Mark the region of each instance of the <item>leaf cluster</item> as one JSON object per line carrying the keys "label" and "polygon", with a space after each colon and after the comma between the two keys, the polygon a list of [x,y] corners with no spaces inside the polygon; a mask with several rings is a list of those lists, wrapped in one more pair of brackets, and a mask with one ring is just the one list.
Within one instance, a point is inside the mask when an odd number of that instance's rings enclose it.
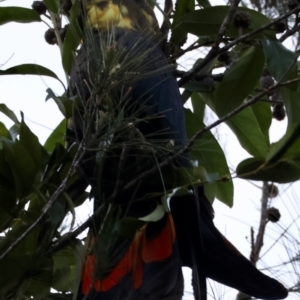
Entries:
{"label": "leaf cluster", "polygon": [[[134,115],[128,118],[121,100],[126,98],[126,87],[122,98],[114,92],[126,86],[126,82],[152,76],[136,68],[143,56],[119,65],[119,61],[125,61],[126,53],[113,50],[112,44],[94,44],[93,34],[83,31],[80,21],[80,1],[76,0],[68,12],[63,11],[63,1],[44,0],[48,12],[43,16],[33,10],[20,7],[10,7],[0,8],[0,26],[9,22],[39,22],[50,19],[60,49],[69,92],[58,97],[51,89],[47,90],[47,99],[53,99],[65,118],[52,133],[44,145],[40,144],[37,138],[26,125],[22,115],[21,122],[5,105],[1,104],[0,111],[13,121],[14,125],[9,129],[0,122],[0,254],[0,297],[6,299],[43,298],[46,294],[49,299],[72,299],[68,292],[76,292],[82,255],[82,243],[75,237],[91,223],[91,219],[74,232],[66,234],[63,230],[66,218],[71,214],[75,219],[75,208],[83,203],[89,196],[94,197],[98,214],[102,204],[117,198],[118,193],[126,193],[126,187],[134,185],[151,174],[160,174],[153,182],[163,182],[167,187],[160,195],[167,194],[168,184],[176,179],[177,187],[185,188],[192,184],[203,184],[207,197],[212,201],[216,198],[228,205],[233,206],[233,174],[244,179],[283,182],[297,181],[300,177],[299,129],[300,99],[298,80],[297,52],[287,49],[277,37],[274,28],[277,23],[299,13],[298,7],[272,20],[262,13],[246,7],[224,6],[212,6],[208,0],[177,0],[174,13],[165,11],[170,39],[163,48],[170,62],[175,62],[181,57],[187,57],[192,50],[201,49],[204,55],[197,54],[194,65],[182,75],[179,84],[183,88],[182,97],[184,102],[190,99],[193,110],[185,109],[187,136],[191,142],[177,153],[167,145],[152,145],[134,128],[139,121]],[[224,121],[250,156],[239,164],[232,175],[229,170],[224,152],[210,130]],[[84,40],[89,43],[90,60],[96,63],[90,67],[90,78],[84,87],[92,95],[86,103],[82,94],[71,92],[70,77],[75,61],[77,48]],[[101,185],[94,188],[91,195],[85,191],[88,184],[102,182],[104,162],[114,155],[120,156],[116,170],[127,172],[134,180],[124,183],[117,174],[115,182],[103,202],[103,190]],[[272,121],[272,91],[280,90],[278,101],[284,105],[288,121],[288,127],[285,136],[275,144],[270,144],[269,131]],[[0,71],[1,76],[23,74],[50,76],[62,82],[51,70],[37,64],[24,64]],[[188,150],[195,168],[191,171],[177,170],[176,177],[172,168],[162,169],[163,158],[168,157],[170,164]],[[120,222],[112,228],[120,235],[128,237],[144,224],[136,218],[120,218]],[[234,14],[239,11],[247,12],[252,20],[248,29],[235,28],[233,20]],[[91,175],[92,181],[86,181],[78,171],[86,161],[97,161],[99,168]],[[144,169],[127,169],[123,162],[135,154],[141,157],[139,164],[144,163]],[[208,106],[220,119],[209,127],[204,124],[205,110]],[[274,84],[267,89],[262,88],[260,81],[265,69],[274,80]],[[69,25],[64,37],[59,36],[63,16],[68,17]],[[231,59],[229,64],[219,61],[217,57],[226,52]],[[196,41],[189,45],[190,34],[196,36]],[[218,71],[222,81],[213,81]],[[73,125],[77,113],[79,128]],[[293,35],[295,31],[288,31],[281,36]],[[76,134],[70,137],[70,129]],[[50,293],[51,288],[59,293]],[[298,26],[297,16],[294,26]]]}
{"label": "leaf cluster", "polygon": [[[53,141],[53,133],[44,146],[39,143],[38,139],[27,126],[23,118],[19,121],[15,114],[2,103],[0,107],[1,112],[11,119],[15,123],[9,130],[1,122],[0,158],[1,162],[0,189],[1,196],[0,205],[1,220],[0,225],[1,237],[0,246],[1,258],[0,265],[1,272],[0,289],[1,299],[22,299],[33,295],[38,298],[49,293],[51,288],[65,292],[73,288],[74,269],[80,265],[80,259],[81,243],[77,240],[62,250],[50,255],[45,255],[56,241],[60,239],[64,233],[62,223],[69,212],[75,219],[74,208],[82,203],[89,195],[83,191],[76,197],[70,195],[74,183],[78,178],[75,172],[70,172],[70,168],[76,152],[75,148],[67,150],[59,143]],[[51,199],[65,178],[69,174],[64,190],[51,203]],[[5,254],[9,248],[9,256]],[[52,299],[59,299],[52,295]],[[51,152],[46,151],[51,148]]]}

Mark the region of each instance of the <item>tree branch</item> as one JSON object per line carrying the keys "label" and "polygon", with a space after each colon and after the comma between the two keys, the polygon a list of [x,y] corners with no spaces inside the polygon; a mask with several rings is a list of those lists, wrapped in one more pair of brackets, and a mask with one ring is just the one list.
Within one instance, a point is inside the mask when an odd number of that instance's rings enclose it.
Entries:
{"label": "tree branch", "polygon": [[300,30],[300,24],[297,25],[296,23],[295,25],[291,30],[287,30],[279,39],[280,42],[282,42],[286,39],[292,35],[296,32]]}
{"label": "tree branch", "polygon": [[[198,131],[184,147],[176,153],[165,160],[159,164],[155,166],[149,170],[142,173],[121,188],[120,192],[123,192],[136,185],[142,180],[151,175],[156,173],[158,169],[161,169],[167,166],[191,148],[195,141],[199,138],[206,132],[224,122],[243,110],[256,102],[261,98],[266,95],[272,90],[276,89],[280,83],[278,82],[267,90],[263,91],[257,95],[252,97],[249,101],[241,105],[225,116],[216,121],[210,125]],[[104,207],[99,207],[94,214],[90,217],[81,225],[77,229],[72,232],[68,234],[55,245],[51,253],[55,252],[61,249],[67,245],[80,234],[91,225],[96,218],[98,218],[103,208]],[[111,196],[107,199],[108,203],[111,199]],[[289,81],[289,83],[294,82],[294,81]]]}
{"label": "tree branch", "polygon": [[183,77],[181,79],[178,83],[179,87],[181,87],[186,83],[193,78],[196,73],[197,73],[206,66],[209,62],[220,54],[227,51],[232,47],[241,42],[243,42],[255,36],[265,30],[271,27],[277,23],[291,15],[299,12],[300,10],[300,6],[299,6],[284,15],[269,23],[259,28],[241,36],[230,42],[223,47],[221,48],[216,47],[212,47],[204,59],[189,72]]}
{"label": "tree branch", "polygon": [[[62,58],[63,52],[63,43],[60,35],[61,21],[59,17],[55,14],[53,13],[49,10],[50,17],[53,25],[54,26],[54,30],[55,34],[59,49],[60,49],[61,56]],[[65,73],[64,71],[67,84],[68,88],[70,85],[70,81],[69,77],[66,72]],[[58,17],[59,18],[59,22],[58,19]]]}
{"label": "tree branch", "polygon": [[39,216],[15,241],[10,244],[6,251],[4,251],[0,257],[0,261],[4,259],[25,237],[39,224],[50,210],[51,209],[53,205],[59,197],[65,190],[66,188],[67,182],[69,178],[73,172],[74,169],[80,161],[84,153],[83,148],[83,141],[79,146],[78,150],[74,158],[70,168],[66,176],[62,182],[52,195]]}
{"label": "tree branch", "polygon": [[233,0],[233,3],[232,3],[228,12],[219,30],[217,38],[216,38],[214,47],[219,47],[219,45],[223,37],[223,36],[227,29],[231,21],[235,14],[239,4],[241,0]]}
{"label": "tree branch", "polygon": [[[280,86],[286,85],[295,82],[299,81],[300,79],[298,78],[282,83],[281,82],[286,75],[290,70],[293,65],[292,63],[290,67],[278,82],[274,84],[269,88],[252,97],[248,102],[244,103],[229,113],[208,126],[198,131],[183,148],[176,153],[147,171],[146,171],[139,175],[128,183],[122,187],[120,192],[123,192],[138,184],[142,180],[151,175],[170,164],[190,149],[196,141],[198,139],[205,133],[213,128],[226,121],[243,110],[257,102],[261,98],[268,94],[270,91],[274,90]],[[75,238],[91,225],[95,218],[97,218],[102,210],[102,207],[99,207],[93,215],[75,230],[71,233],[67,235],[60,241],[54,246],[54,252],[61,249]],[[231,44],[238,40],[242,40],[252,36],[265,29],[268,28],[286,17],[282,17],[264,26],[263,25],[264,29],[260,28],[235,40]],[[220,50],[226,51],[231,47],[227,45]],[[182,78],[183,79],[188,76],[193,72],[184,74]],[[216,48],[212,48],[210,52],[213,53],[210,55],[215,55],[214,50]],[[291,12],[300,11],[300,7],[298,7]],[[209,53],[205,59],[208,60],[209,58]],[[112,196],[110,196],[107,201],[111,200]]]}
{"label": "tree branch", "polygon": [[173,10],[173,4],[172,0],[165,0],[164,7],[164,20],[161,27],[161,32],[163,37],[163,41],[166,42],[168,34],[168,32],[170,28],[170,23],[169,19],[167,21],[166,19],[167,17],[168,19]]}
{"label": "tree branch", "polygon": [[[223,79],[224,75],[224,73],[221,73],[217,74],[197,74],[193,77],[196,81],[200,81],[207,78],[211,78],[215,81],[221,81]],[[174,72],[175,77],[180,78],[184,77],[188,72],[183,71],[179,70],[176,69]]]}
{"label": "tree branch", "polygon": [[252,246],[250,257],[250,261],[255,265],[259,259],[259,255],[262,248],[263,244],[264,235],[266,226],[268,221],[267,216],[268,201],[269,197],[268,182],[264,181],[263,184],[262,192],[261,207],[261,214],[259,227],[255,242]]}

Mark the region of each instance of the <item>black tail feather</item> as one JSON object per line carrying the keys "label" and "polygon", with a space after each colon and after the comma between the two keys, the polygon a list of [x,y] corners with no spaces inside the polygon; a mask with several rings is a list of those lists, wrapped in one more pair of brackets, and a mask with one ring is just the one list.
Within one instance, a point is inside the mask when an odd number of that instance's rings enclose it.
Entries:
{"label": "black tail feather", "polygon": [[[213,210],[202,189],[198,189],[197,194],[192,196],[178,197],[172,198],[170,205],[173,216],[178,240],[182,258],[183,265],[194,269],[194,263],[198,263],[198,276],[200,279],[202,289],[204,289],[203,279],[207,277],[255,297],[268,300],[283,299],[287,297],[288,293],[287,289],[278,281],[265,275],[261,272],[247,259],[218,231],[213,222],[212,212]],[[206,298],[200,298],[201,300]]]}

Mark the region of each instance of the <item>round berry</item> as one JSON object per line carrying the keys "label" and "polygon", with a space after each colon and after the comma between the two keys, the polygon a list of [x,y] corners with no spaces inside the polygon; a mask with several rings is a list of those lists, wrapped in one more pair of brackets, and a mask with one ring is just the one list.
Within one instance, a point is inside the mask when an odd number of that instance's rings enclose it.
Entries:
{"label": "round berry", "polygon": [[251,18],[249,13],[245,11],[237,11],[233,19],[234,26],[238,28],[242,28],[244,29],[248,28],[251,22]]}
{"label": "round berry", "polygon": [[48,29],[45,33],[44,37],[47,43],[51,45],[57,44],[57,40],[54,29],[50,28],[52,29]]}
{"label": "round berry", "polygon": [[226,52],[221,53],[218,57],[218,61],[224,64],[225,65],[230,65],[232,61],[229,52],[226,51]]}
{"label": "round berry", "polygon": [[41,15],[46,13],[47,9],[47,8],[43,1],[34,1],[32,4],[32,9],[39,13]]}
{"label": "round berry", "polygon": [[278,22],[280,23],[276,23],[274,26],[276,33],[283,33],[287,28],[287,26],[285,22]]}
{"label": "round berry", "polygon": [[279,121],[281,121],[285,118],[286,114],[283,104],[279,103],[277,103],[273,108],[273,114],[272,112],[273,118],[274,118]]}
{"label": "round berry", "polygon": [[274,222],[274,223],[279,221],[281,216],[281,215],[278,209],[277,209],[273,207],[272,207],[267,210],[267,219],[272,222]]}
{"label": "round berry", "polygon": [[263,75],[260,79],[260,83],[263,89],[267,89],[271,87],[275,82],[272,76],[268,75],[264,76]]}
{"label": "round berry", "polygon": [[268,190],[269,196],[270,198],[274,198],[278,196],[279,192],[278,188],[277,186],[273,184],[269,184],[268,186]]}

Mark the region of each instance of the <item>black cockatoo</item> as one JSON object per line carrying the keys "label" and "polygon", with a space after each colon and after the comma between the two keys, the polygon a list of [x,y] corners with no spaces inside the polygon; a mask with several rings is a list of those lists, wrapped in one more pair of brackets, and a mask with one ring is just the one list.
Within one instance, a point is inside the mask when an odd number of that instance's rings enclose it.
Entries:
{"label": "black cockatoo", "polygon": [[114,300],[144,300],[182,299],[184,286],[181,266],[192,267],[195,297],[202,300],[206,299],[206,276],[253,296],[265,299],[284,299],[287,295],[287,289],[277,281],[262,274],[223,237],[213,224],[213,210],[201,188],[190,188],[190,194],[171,198],[168,205],[167,192],[180,185],[182,173],[188,174],[192,167],[188,152],[178,157],[167,167],[139,180],[138,176],[163,161],[187,143],[183,103],[171,67],[159,45],[158,25],[152,9],[145,0],[85,0],[83,4],[85,24],[85,38],[76,58],[76,62],[71,74],[71,94],[80,96],[83,102],[73,117],[69,139],[75,138],[85,142],[86,150],[79,171],[83,179],[91,185],[96,209],[103,213],[90,229],[86,256],[83,263],[81,281],[77,299]]}

